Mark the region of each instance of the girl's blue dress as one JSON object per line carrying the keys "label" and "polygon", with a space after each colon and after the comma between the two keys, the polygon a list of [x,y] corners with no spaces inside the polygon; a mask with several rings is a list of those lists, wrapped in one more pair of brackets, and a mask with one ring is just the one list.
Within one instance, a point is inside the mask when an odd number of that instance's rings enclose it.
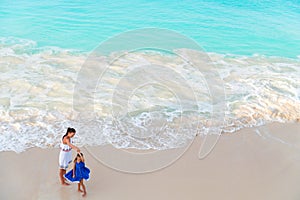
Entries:
{"label": "girl's blue dress", "polygon": [[85,163],[83,162],[76,162],[75,169],[75,176],[73,179],[73,169],[69,171],[69,172],[64,175],[64,177],[68,180],[72,182],[80,182],[81,179],[89,180],[89,177],[90,171],[86,166],[85,168]]}

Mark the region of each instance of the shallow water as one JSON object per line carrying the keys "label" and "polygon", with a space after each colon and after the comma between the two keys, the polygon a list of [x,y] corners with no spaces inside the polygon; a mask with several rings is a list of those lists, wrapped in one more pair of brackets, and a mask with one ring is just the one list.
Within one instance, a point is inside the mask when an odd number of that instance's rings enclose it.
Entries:
{"label": "shallow water", "polygon": [[[46,147],[57,146],[63,133],[68,126],[74,126],[78,131],[75,141],[83,145],[98,145],[111,143],[118,147],[148,149],[164,149],[178,147],[183,145],[197,134],[206,134],[213,128],[220,127],[223,132],[233,132],[245,127],[257,126],[269,122],[296,122],[300,120],[300,63],[299,59],[258,56],[232,56],[213,53],[209,53],[212,70],[219,73],[224,85],[225,99],[219,99],[225,103],[224,124],[214,124],[212,118],[213,106],[210,91],[201,71],[189,65],[183,60],[173,55],[167,55],[154,52],[136,52],[128,53],[113,63],[103,75],[94,92],[94,118],[82,118],[73,106],[74,87],[77,82],[77,74],[86,58],[87,54],[60,49],[38,48],[33,53],[34,45],[27,45],[31,41],[18,41],[17,44],[0,48],[0,62],[1,68],[0,91],[1,112],[0,119],[0,138],[2,151],[8,150],[21,151],[33,146]],[[116,92],[129,91],[131,82],[124,82],[117,88],[118,83],[125,78],[127,74],[138,66],[147,64],[163,65],[185,78],[180,82],[172,78],[168,72],[163,70],[157,71],[162,80],[172,80],[158,84],[145,84],[133,91],[128,100],[122,96],[114,96]],[[187,84],[192,88],[192,92],[181,90],[175,85],[179,84]],[[180,49],[176,53],[193,54],[192,50]],[[147,72],[139,75],[146,81],[147,77],[156,75]],[[29,46],[31,50],[29,54],[25,49]],[[82,105],[86,109],[91,105]],[[193,102],[193,95],[197,100]]]}

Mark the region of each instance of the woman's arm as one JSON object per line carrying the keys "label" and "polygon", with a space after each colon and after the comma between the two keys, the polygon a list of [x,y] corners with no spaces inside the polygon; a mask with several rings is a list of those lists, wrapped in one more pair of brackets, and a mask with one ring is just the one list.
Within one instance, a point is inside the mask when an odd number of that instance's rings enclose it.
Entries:
{"label": "woman's arm", "polygon": [[77,152],[80,152],[80,149],[74,145],[70,143],[70,139],[68,138],[66,138],[66,141],[67,145],[71,147],[72,148],[77,150]]}

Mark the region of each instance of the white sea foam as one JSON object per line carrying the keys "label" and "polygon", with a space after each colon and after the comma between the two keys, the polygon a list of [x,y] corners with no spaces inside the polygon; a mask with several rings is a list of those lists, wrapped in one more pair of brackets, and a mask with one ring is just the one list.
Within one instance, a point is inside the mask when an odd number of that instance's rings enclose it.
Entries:
{"label": "white sea foam", "polygon": [[[68,126],[76,127],[78,133],[74,139],[78,145],[101,145],[110,143],[119,148],[158,149],[176,148],[184,145],[197,134],[207,134],[213,123],[211,118],[213,105],[207,83],[201,71],[193,67],[176,55],[168,55],[152,52],[138,52],[128,53],[112,63],[98,84],[94,92],[94,116],[91,121],[81,117],[79,113],[73,110],[73,95],[78,73],[88,54],[56,48],[37,48],[35,42],[11,38],[1,39],[0,44],[0,151],[6,151],[10,150],[20,152],[35,146],[43,148],[57,147],[63,134]],[[234,132],[242,128],[256,126],[269,122],[300,122],[300,59],[294,59],[259,56],[239,56],[210,53],[212,71],[218,71],[224,83],[224,87],[226,95],[224,125],[220,124],[223,132]],[[193,90],[193,95],[188,91],[182,91],[174,84],[179,80],[174,80],[173,91],[164,84],[145,85],[136,89],[130,96],[129,102],[125,99],[112,100],[117,85],[128,73],[142,65],[162,65],[182,76],[185,81]],[[159,75],[167,80],[173,78],[162,70]],[[117,89],[122,92],[132,86],[124,84]],[[175,52],[189,54],[189,50],[180,49]],[[115,116],[113,112],[122,113],[125,109],[125,114]],[[197,102],[193,101],[192,96],[196,96]]]}

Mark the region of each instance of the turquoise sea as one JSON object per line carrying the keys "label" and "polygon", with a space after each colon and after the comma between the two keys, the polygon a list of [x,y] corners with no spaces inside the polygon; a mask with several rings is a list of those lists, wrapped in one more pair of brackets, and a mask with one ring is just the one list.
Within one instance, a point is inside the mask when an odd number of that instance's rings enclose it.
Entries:
{"label": "turquoise sea", "polygon": [[177,1],[173,0],[155,1],[138,0],[122,1],[117,0],[107,1],[84,0],[64,1],[60,0],[44,1],[30,0],[26,1],[20,0],[13,1],[0,1],[0,38],[15,37],[34,41],[39,46],[51,46],[89,51],[95,48],[98,44],[106,39],[122,32],[138,28],[153,27],[175,30],[195,40],[207,51],[211,52],[250,55],[257,54],[275,56],[291,57],[295,58],[300,55],[300,2],[296,0],[230,0],[226,1],[218,0],[183,0]]}
{"label": "turquoise sea", "polygon": [[[143,0],[113,1],[79,0],[68,1],[56,0],[47,1],[27,0],[18,0],[10,1],[0,0],[0,151],[13,151],[20,152],[32,147],[57,147],[66,127],[73,126],[78,130],[75,141],[81,145],[101,145],[110,143],[119,148],[158,149],[178,148],[198,134],[207,134],[210,129],[219,128],[224,132],[233,132],[246,127],[251,127],[273,122],[287,123],[300,121],[300,1],[296,0],[238,0],[178,0]],[[197,42],[210,57],[211,70],[219,74],[222,80],[225,93],[224,124],[219,124],[210,119],[213,106],[218,105],[218,101],[212,103],[211,94],[201,73],[173,55],[167,55],[155,52],[131,52],[114,62],[111,68],[106,71],[95,91],[95,120],[84,120],[72,109],[74,88],[78,82],[78,73],[89,54],[102,42],[127,31],[149,27],[175,31]],[[179,105],[175,93],[162,86],[150,85],[135,88],[129,100],[119,96],[112,102],[114,88],[137,66],[150,64],[165,65],[182,76],[197,98],[197,104],[192,104],[188,91],[175,91],[185,100]],[[127,113],[117,121],[111,118],[112,106],[122,107],[127,100]],[[151,78],[159,75],[159,80],[172,80],[169,70],[151,74]],[[176,53],[193,57],[198,56],[188,49],[173,49]],[[131,79],[119,89],[124,92],[133,86],[129,84]],[[174,87],[178,81],[165,82],[167,86]],[[196,113],[189,110],[181,111],[181,107],[195,109]],[[197,124],[188,122],[200,122],[197,130]],[[144,74],[139,74],[145,79]]]}

